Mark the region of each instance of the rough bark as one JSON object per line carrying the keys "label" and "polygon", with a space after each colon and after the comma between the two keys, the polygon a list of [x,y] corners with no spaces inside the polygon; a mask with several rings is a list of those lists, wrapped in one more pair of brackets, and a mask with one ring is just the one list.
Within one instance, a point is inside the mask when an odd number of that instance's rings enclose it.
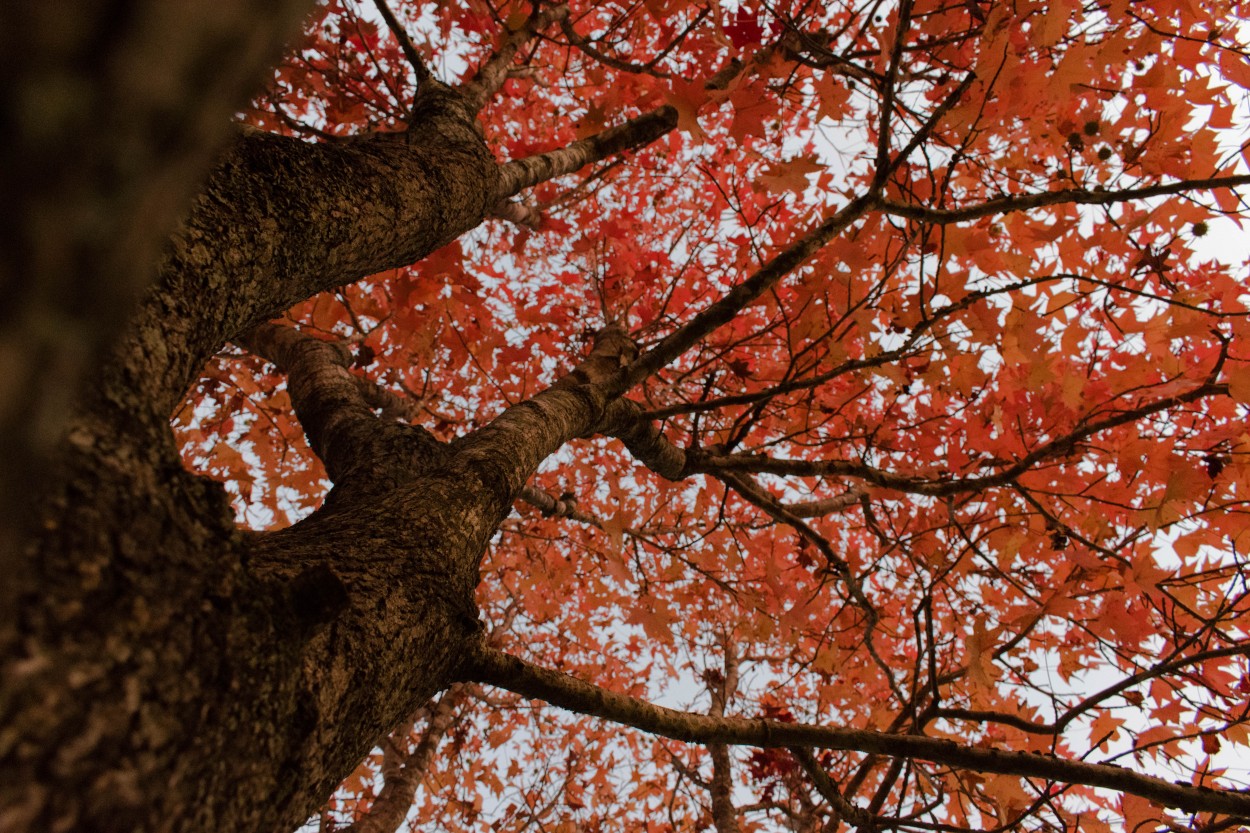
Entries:
{"label": "rough bark", "polygon": [[[912,208],[881,203],[875,191],[853,202],[640,358],[623,332],[608,329],[575,373],[471,435],[446,445],[415,428],[375,418],[337,350],[261,322],[317,292],[416,261],[487,217],[517,190],[653,139],[674,127],[675,112],[665,107],[563,149],[497,166],[479,135],[473,115],[502,78],[517,32],[463,95],[425,78],[406,132],[324,146],[246,132],[229,147],[165,250],[156,283],[103,363],[96,363],[150,272],[153,256],[227,131],[226,120],[305,1],[220,0],[211,4],[126,0],[80,5],[79,19],[66,20],[63,7],[32,5],[3,26],[6,59],[21,66],[4,109],[16,149],[2,180],[21,222],[5,228],[3,288],[9,301],[0,317],[0,435],[7,444],[0,496],[5,506],[33,474],[68,417],[65,400],[86,367],[99,367],[52,471],[52,481],[21,549],[12,546],[13,514],[0,516],[0,547],[9,595],[0,600],[0,831],[195,831],[288,829],[306,819],[375,741],[424,700],[456,679],[476,676],[637,727],[712,745],[728,770],[726,744],[817,745],[928,759],[986,771],[1041,775],[1114,788],[1188,808],[1250,813],[1245,796],[1171,785],[1115,768],[962,747],[921,738],[671,713],[484,653],[473,595],[485,546],[539,462],[569,440],[598,430],[619,434],[646,463],[677,478],[710,466],[755,471],[752,458],[675,450],[621,395],[726,322],[871,207],[911,216]],[[235,530],[222,489],[182,470],[167,417],[208,356],[237,337],[287,371],[295,408],[336,485],[321,511],[286,531],[255,536]],[[718,785],[728,813],[728,784]]]}
{"label": "rough bark", "polygon": [[[738,815],[732,799],[733,787],[733,764],[728,745],[721,743],[711,743],[707,746],[712,762],[712,773],[710,785],[712,816],[717,833],[739,833]],[[709,715],[714,718],[723,718],[730,700],[737,691],[739,679],[739,664],[735,645],[728,634],[722,640],[724,660],[722,673],[708,675],[711,704]]]}
{"label": "rough bark", "polygon": [[[607,404],[595,382],[624,364],[628,340],[611,333],[574,377],[450,447],[416,429],[373,417],[329,351],[261,323],[317,292],[417,260],[477,224],[532,179],[503,174],[484,143],[474,116],[508,56],[495,61],[463,92],[424,78],[406,131],[324,146],[245,130],[225,151],[166,248],[152,288],[117,336],[186,200],[230,130],[227,123],[307,0],[258,5],[247,0],[200,4],[136,2],[79,5],[80,20],[60,8],[17,10],[5,26],[7,58],[19,64],[9,88],[14,155],[3,180],[23,222],[5,228],[5,306],[0,352],[6,472],[0,479],[0,538],[6,582],[0,614],[0,827],[7,831],[287,830],[307,818],[376,741],[419,703],[453,682],[479,631],[473,595],[485,546],[538,462],[569,439],[591,431]],[[290,373],[297,411],[336,483],[322,510],[281,534],[251,535],[236,530],[222,489],[182,470],[167,417],[209,356],[243,332]],[[649,116],[517,169],[558,175],[663,134],[674,120]],[[8,511],[37,469],[50,475],[37,512]],[[48,456],[70,415],[68,399],[85,388],[64,444]]]}
{"label": "rough bark", "polygon": [[465,637],[476,631],[469,607],[471,565],[488,538],[492,517],[465,529],[472,509],[447,498],[446,476],[423,490],[426,499],[442,508],[411,528],[395,515],[423,512],[421,494],[407,494],[407,502],[341,506],[280,537],[247,537],[235,531],[221,491],[182,472],[167,436],[147,445],[99,420],[83,419],[75,430],[64,487],[50,502],[45,531],[28,564],[38,589],[21,598],[17,645],[10,645],[2,692],[3,830],[287,830],[302,820],[380,736],[419,700],[446,684]]}
{"label": "rough bark", "polygon": [[[411,263],[479,222],[500,198],[496,166],[454,91],[431,82],[417,101],[412,129],[405,134],[329,147],[266,135],[242,135],[219,164],[167,251],[158,282],[98,375],[56,468],[56,484],[13,571],[16,605],[6,606],[0,636],[5,662],[0,697],[0,828],[7,830],[168,830],[288,828],[302,821],[373,743],[417,703],[445,686],[477,625],[471,602],[478,558],[514,496],[497,482],[496,470],[476,479],[425,436],[384,425],[367,451],[355,437],[340,448],[340,482],[326,509],[295,528],[274,536],[245,536],[234,529],[222,490],[183,471],[168,428],[168,415],[205,361],[229,339],[313,293],[386,268]],[[399,471],[395,448],[404,448],[411,471]],[[386,492],[405,477],[408,488]]]}
{"label": "rough bark", "polygon": [[[75,427],[59,491],[49,500],[38,542],[27,550],[28,579],[9,638],[0,707],[0,826],[7,830],[287,830],[304,820],[376,741],[420,702],[454,681],[480,630],[472,597],[484,548],[539,461],[570,439],[591,431],[607,405],[599,383],[632,359],[634,346],[620,332],[608,331],[575,373],[467,438],[444,446],[419,429],[374,418],[336,349],[279,327],[260,326],[242,340],[287,370],[295,409],[336,483],[322,510],[292,528],[266,536],[235,531],[221,490],[181,470],[166,418],[181,389],[220,341],[326,279],[299,247],[317,244],[312,257],[350,279],[393,258],[415,259],[475,219],[460,198],[476,184],[478,220],[496,192],[475,151],[457,171],[454,147],[444,147],[436,174],[453,185],[417,188],[425,169],[406,170],[401,190],[386,207],[388,221],[369,226],[382,207],[352,221],[359,234],[335,233],[327,206],[360,199],[333,189],[335,170],[395,162],[406,146],[349,146],[325,163],[325,149],[255,137],[223,163],[174,246],[162,278]],[[304,198],[302,217],[319,210],[312,225],[275,218],[295,193]],[[266,160],[267,177],[241,172],[256,152]],[[421,209],[443,222],[420,225]],[[396,217],[411,221],[406,232],[394,231]],[[237,245],[209,248],[213,238]]]}
{"label": "rough bark", "polygon": [[[0,120],[5,138],[0,190],[5,196],[6,219],[0,229],[0,431],[0,570],[13,575],[18,523],[29,508],[28,495],[67,424],[80,381],[94,368],[153,275],[159,250],[232,130],[229,119],[256,89],[287,38],[293,36],[311,0],[191,2],[187,0],[80,0],[54,3],[6,3],[0,13]],[[11,598],[0,588],[0,607],[8,609]]]}

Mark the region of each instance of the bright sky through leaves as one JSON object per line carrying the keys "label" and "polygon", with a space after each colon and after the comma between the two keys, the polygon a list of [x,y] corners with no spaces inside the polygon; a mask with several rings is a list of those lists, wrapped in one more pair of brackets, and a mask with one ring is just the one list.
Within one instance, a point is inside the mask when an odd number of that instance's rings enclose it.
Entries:
{"label": "bright sky through leaves", "polygon": [[[1250,754],[1250,591],[1245,554],[1250,547],[1250,307],[1239,226],[1248,185],[1244,105],[1250,82],[1243,4],[1228,2],[969,2],[701,4],[679,0],[571,4],[529,38],[530,4],[392,2],[389,10],[437,79],[460,83],[511,38],[522,41],[479,119],[486,140],[501,162],[553,151],[665,106],[675,108],[678,127],[655,141],[529,188],[493,220],[423,260],[303,303],[288,315],[304,333],[349,344],[356,373],[403,404],[394,411],[446,442],[472,431],[567,374],[606,324],[625,327],[643,351],[628,397],[683,466],[676,475],[613,436],[576,440],[544,464],[487,553],[477,597],[495,647],[610,690],[707,713],[949,739],[961,744],[1118,765],[1208,788],[1245,789],[1245,771],[1221,768]],[[412,830],[705,830],[840,829],[830,818],[893,829],[1219,829],[1226,816],[1167,809],[1134,794],[914,758],[819,750],[806,762],[787,751],[680,744],[471,684],[431,703],[339,789],[325,816],[341,825],[366,816],[381,794],[387,762],[442,739],[409,792]],[[283,526],[317,506],[328,483],[292,412],[282,373],[241,350],[215,361],[175,419],[189,464],[226,482],[246,525]],[[255,127],[325,143],[399,130],[406,123],[417,77],[398,38],[372,4],[328,1],[245,117]]]}

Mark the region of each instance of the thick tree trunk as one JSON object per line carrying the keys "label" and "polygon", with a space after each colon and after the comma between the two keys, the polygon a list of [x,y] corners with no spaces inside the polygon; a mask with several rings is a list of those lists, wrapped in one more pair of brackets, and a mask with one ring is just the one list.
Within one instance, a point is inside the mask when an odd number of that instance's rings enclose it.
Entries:
{"label": "thick tree trunk", "polygon": [[[256,90],[287,38],[294,36],[312,0],[75,0],[50,3],[5,3],[0,11],[0,121],[5,139],[0,178],[7,220],[0,226],[0,470],[0,569],[12,576],[20,518],[29,508],[31,482],[42,480],[47,462],[73,411],[80,382],[95,367],[154,275],[158,252],[231,133],[230,118]],[[0,585],[0,608],[9,608],[11,598]]]}
{"label": "thick tree trunk", "polygon": [[452,681],[478,630],[472,596],[480,554],[511,502],[514,476],[449,453],[412,428],[381,427],[372,446],[337,449],[356,461],[324,510],[293,529],[262,537],[237,531],[222,489],[183,471],[168,425],[168,414],[208,358],[230,338],[314,292],[415,260],[480,222],[496,199],[497,168],[464,113],[432,91],[417,127],[405,137],[325,148],[270,136],[243,136],[219,166],[170,248],[158,283],[94,385],[56,469],[56,480],[14,574],[17,600],[0,629],[0,830],[287,830],[304,820],[376,741],[418,703]]}
{"label": "thick tree trunk", "polygon": [[[266,831],[290,828],[307,818],[375,742],[418,704],[453,681],[481,638],[472,597],[484,548],[537,464],[563,444],[602,423],[608,404],[602,383],[634,348],[620,333],[609,332],[578,372],[469,437],[443,447],[418,429],[374,419],[368,407],[339,395],[332,356],[262,323],[309,296],[386,269],[409,265],[476,225],[518,190],[663,135],[676,124],[675,110],[665,107],[553,152],[497,166],[477,129],[477,107],[502,83],[512,51],[554,17],[541,15],[516,33],[461,91],[424,77],[406,132],[323,145],[245,131],[228,149],[165,250],[158,279],[89,384],[60,454],[40,475],[54,483],[34,513],[0,515],[0,565],[9,580],[0,603],[0,831]],[[26,225],[4,240],[18,271],[1,274],[20,302],[0,322],[0,367],[25,369],[0,384],[0,436],[15,448],[0,482],[0,501],[29,484],[48,444],[31,440],[31,431],[56,434],[63,414],[45,425],[28,420],[46,405],[31,374],[45,342],[30,339],[65,311],[84,330],[54,341],[52,353],[79,356],[67,370],[53,367],[52,386],[64,390],[102,349],[145,273],[152,242],[165,235],[196,168],[223,131],[189,129],[226,113],[189,107],[173,133],[192,145],[168,157],[75,157],[73,140],[23,153],[90,174],[80,195],[59,179],[43,196],[25,171],[10,172],[30,202]],[[238,531],[222,488],[184,472],[168,425],[169,415],[212,354],[243,336],[289,371],[296,412],[336,484],[321,511],[291,529],[265,536]],[[144,41],[145,21],[185,13],[178,4],[125,1],[114,51],[125,56],[135,44],[166,44],[175,55],[182,32],[196,48],[185,53],[214,67],[250,55],[229,86],[256,69],[254,55],[305,0],[268,4],[227,0]],[[163,93],[123,108],[117,129],[126,136],[147,129]],[[253,15],[268,23],[230,48],[197,48],[216,20],[226,40]],[[57,227],[51,203],[75,198],[92,209],[86,226]],[[65,279],[81,262],[88,263],[86,288]],[[121,183],[102,203],[109,176]]]}
{"label": "thick tree trunk", "polygon": [[[324,511],[291,529],[271,536],[245,536],[233,530],[220,492],[152,456],[145,459],[125,444],[96,442],[90,449],[76,449],[79,465],[60,498],[58,518],[42,539],[37,568],[45,589],[40,600],[25,599],[20,658],[5,669],[4,830],[279,830],[300,823],[379,738],[419,702],[450,682],[478,634],[472,599],[476,562],[506,507],[470,468],[430,454],[424,462],[434,469],[389,498],[349,485]],[[392,482],[386,460],[355,469],[362,482]]]}

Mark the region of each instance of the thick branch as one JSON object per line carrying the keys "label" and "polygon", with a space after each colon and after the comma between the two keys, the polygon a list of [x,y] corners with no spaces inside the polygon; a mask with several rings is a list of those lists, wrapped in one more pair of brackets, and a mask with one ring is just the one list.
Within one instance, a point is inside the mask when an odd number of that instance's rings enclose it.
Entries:
{"label": "thick branch", "polygon": [[687,475],[687,455],[684,450],[668,441],[655,423],[645,418],[640,405],[632,400],[620,398],[611,403],[600,425],[596,426],[595,432],[619,439],[634,457],[656,473],[670,480],[679,480]]}
{"label": "thick branch", "polygon": [[128,345],[121,368],[104,382],[121,396],[138,398],[163,422],[210,356],[232,338],[313,295],[387,269],[411,264],[480,223],[494,204],[497,166],[451,91],[432,82],[424,86],[416,104],[420,117],[411,130],[388,140],[313,144],[265,133],[242,136],[216,170],[169,250],[158,289],[149,297],[132,330],[145,336]]}
{"label": "thick branch", "polygon": [[541,214],[535,208],[514,200],[501,202],[495,206],[491,213],[493,217],[508,221],[516,225],[531,228],[539,228],[541,221]]}
{"label": "thick branch", "polygon": [[521,493],[526,481],[542,461],[572,439],[586,435],[601,421],[609,402],[604,382],[611,378],[636,355],[636,348],[623,328],[609,326],[597,333],[592,351],[577,367],[546,390],[506,410],[489,424],[458,441],[454,447],[464,463],[477,471],[484,482],[490,484],[505,511]]}
{"label": "thick branch", "polygon": [[419,402],[407,396],[400,395],[372,380],[352,374],[352,378],[356,384],[364,400],[370,407],[379,411],[382,419],[389,420],[399,420],[414,424],[422,411]]}
{"label": "thick branch", "polygon": [[288,326],[266,323],[256,327],[237,340],[240,345],[273,363],[287,375],[289,392],[294,409],[314,452],[324,463],[331,480],[340,482],[361,443],[369,441],[377,420],[362,394],[360,382],[347,368],[351,358],[344,343],[322,341]]}
{"label": "thick branch", "polygon": [[501,202],[524,189],[556,177],[572,173],[587,165],[623,151],[646,145],[674,129],[677,124],[677,112],[673,107],[666,105],[587,138],[555,150],[513,161],[501,166],[498,198]]}
{"label": "thick branch", "polygon": [[864,491],[858,487],[849,489],[836,497],[791,504],[780,504],[782,509],[797,518],[821,517],[825,515],[843,511],[859,504],[865,495]]}
{"label": "thick branch", "polygon": [[750,503],[760,508],[776,520],[790,526],[804,539],[818,548],[830,566],[847,581],[852,593],[874,620],[872,609],[845,560],[836,553],[828,540],[818,533],[749,477],[730,473],[723,473],[717,476],[728,486],[737,492]]}
{"label": "thick branch", "polygon": [[487,683],[582,714],[595,716],[661,736],[685,742],[740,744],[767,748],[788,747],[817,747],[919,759],[959,768],[1098,787],[1136,795],[1163,805],[1191,812],[1215,812],[1250,818],[1250,794],[1177,784],[1112,765],[1081,762],[1040,754],[964,746],[951,741],[913,735],[896,735],[876,731],[825,727],[763,719],[720,718],[673,710],[610,691],[483,646],[468,665],[469,679]]}
{"label": "thick branch", "polygon": [[502,86],[507,77],[507,72],[518,51],[535,38],[537,34],[552,24],[568,16],[568,7],[564,5],[550,7],[533,15],[522,27],[507,34],[503,42],[487,61],[480,67],[474,77],[459,88],[465,100],[474,113],[479,112],[486,103]]}
{"label": "thick branch", "polygon": [[745,498],[767,512],[780,522],[797,525],[810,530],[805,524],[799,524],[800,518],[816,518],[855,507],[864,497],[864,489],[850,489],[834,498],[826,498],[822,500],[807,500],[803,503],[782,503],[752,479],[735,475],[726,475],[725,480]]}

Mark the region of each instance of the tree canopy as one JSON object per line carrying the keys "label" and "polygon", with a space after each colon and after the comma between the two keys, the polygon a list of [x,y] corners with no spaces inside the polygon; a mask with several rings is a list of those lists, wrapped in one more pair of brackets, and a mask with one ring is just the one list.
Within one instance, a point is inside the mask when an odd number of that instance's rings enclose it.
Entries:
{"label": "tree canopy", "polygon": [[[360,721],[363,763],[321,771],[321,830],[1228,830],[1250,819],[1250,293],[1238,234],[1250,185],[1245,91],[1250,87],[1244,2],[325,0],[244,113],[240,149],[218,168],[162,275],[190,274],[198,244],[229,257],[253,238],[213,236],[204,217],[229,184],[300,175],[336,200],[304,201],[298,188],[233,204],[247,225],[290,239],[264,256],[273,274],[262,303],[185,294],[174,315],[214,319],[168,376],[194,382],[152,397],[172,423],[186,467],[223,483],[258,564],[303,533],[323,535],[298,570],[275,566],[299,608],[312,597],[311,633],[336,616],[339,592],[360,615],[358,587],[327,553],[463,507],[452,485],[394,510],[415,468],[467,455],[513,510],[463,521],[469,629],[481,631],[464,662],[428,691],[391,691],[395,705]],[[373,575],[379,621],[405,623],[385,591],[410,567],[396,561]],[[488,166],[480,188],[441,171]],[[399,685],[404,673],[381,670],[355,687]],[[387,713],[404,707],[404,722],[383,737]]]}

